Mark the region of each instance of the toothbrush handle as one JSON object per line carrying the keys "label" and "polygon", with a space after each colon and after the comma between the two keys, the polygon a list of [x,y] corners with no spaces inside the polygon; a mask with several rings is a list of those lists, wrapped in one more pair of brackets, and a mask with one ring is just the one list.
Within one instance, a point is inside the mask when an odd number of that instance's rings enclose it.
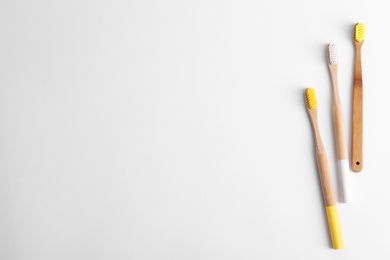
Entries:
{"label": "toothbrush handle", "polygon": [[338,249],[344,248],[344,245],[341,228],[340,224],[334,196],[332,187],[332,183],[329,171],[329,168],[327,160],[325,151],[321,142],[317,148],[317,161],[320,178],[321,186],[324,198],[326,209],[327,220],[333,248]]}
{"label": "toothbrush handle", "polygon": [[333,116],[334,128],[336,145],[336,149],[337,159],[340,160],[344,160],[348,159],[348,154],[346,136],[343,113],[341,103],[334,102],[333,107]]}
{"label": "toothbrush handle", "polygon": [[336,203],[333,192],[332,183],[330,175],[329,168],[326,155],[325,150],[321,148],[317,148],[317,162],[320,180],[323,195],[325,204],[325,206],[331,206],[336,204]]}
{"label": "toothbrush handle", "polygon": [[351,157],[352,161],[352,170],[356,172],[360,172],[363,167],[363,136],[363,91],[362,76],[361,53],[361,45],[356,45],[355,64],[354,78],[353,95],[352,120],[352,153]]}
{"label": "toothbrush handle", "polygon": [[334,206],[330,206],[326,207],[326,211],[329,229],[332,242],[332,245],[334,249],[340,249],[344,248],[344,243],[338,213],[336,205],[332,205]]}
{"label": "toothbrush handle", "polygon": [[336,151],[338,163],[338,170],[339,190],[339,194],[340,200],[345,203],[350,202],[350,193],[348,177],[349,171],[348,154],[345,129],[343,112],[342,109],[341,102],[333,102],[333,113],[334,129],[336,145]]}

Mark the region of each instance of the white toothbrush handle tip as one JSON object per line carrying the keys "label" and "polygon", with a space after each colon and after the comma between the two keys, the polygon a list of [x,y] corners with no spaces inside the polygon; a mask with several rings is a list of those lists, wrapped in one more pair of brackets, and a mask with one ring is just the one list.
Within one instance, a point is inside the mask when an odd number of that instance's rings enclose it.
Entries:
{"label": "white toothbrush handle tip", "polygon": [[351,202],[351,195],[349,179],[349,175],[351,174],[348,160],[338,160],[338,169],[339,189],[339,197],[342,202],[347,203]]}

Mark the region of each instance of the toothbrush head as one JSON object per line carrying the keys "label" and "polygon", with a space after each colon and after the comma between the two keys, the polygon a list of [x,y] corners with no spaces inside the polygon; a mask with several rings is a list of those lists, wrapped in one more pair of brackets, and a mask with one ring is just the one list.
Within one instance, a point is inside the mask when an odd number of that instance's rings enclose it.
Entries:
{"label": "toothbrush head", "polygon": [[316,99],[315,90],[312,88],[307,88],[305,92],[305,94],[307,106],[308,109],[313,110],[317,109],[317,103]]}
{"label": "toothbrush head", "polygon": [[355,23],[354,34],[354,40],[359,43],[363,41],[364,41],[365,35],[365,27],[363,23],[357,23],[356,25]]}
{"label": "toothbrush head", "polygon": [[330,65],[337,64],[338,64],[338,59],[337,48],[336,44],[332,43],[331,42],[328,46],[328,61]]}

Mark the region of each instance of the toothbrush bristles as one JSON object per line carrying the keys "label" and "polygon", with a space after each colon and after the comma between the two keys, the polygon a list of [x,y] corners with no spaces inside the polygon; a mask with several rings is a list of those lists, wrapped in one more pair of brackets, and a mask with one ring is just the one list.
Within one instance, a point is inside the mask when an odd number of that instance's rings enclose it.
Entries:
{"label": "toothbrush bristles", "polygon": [[328,51],[329,63],[332,64],[338,64],[338,61],[337,48],[336,44],[332,43],[330,43],[328,47]]}

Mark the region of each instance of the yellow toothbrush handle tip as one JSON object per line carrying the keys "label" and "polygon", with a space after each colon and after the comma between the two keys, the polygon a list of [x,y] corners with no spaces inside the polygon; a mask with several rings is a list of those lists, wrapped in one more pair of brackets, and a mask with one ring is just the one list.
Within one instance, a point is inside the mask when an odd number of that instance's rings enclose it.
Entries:
{"label": "yellow toothbrush handle tip", "polygon": [[337,208],[334,204],[333,206],[328,206],[326,207],[326,211],[329,227],[332,244],[334,249],[340,249],[344,248],[344,244],[338,213]]}

